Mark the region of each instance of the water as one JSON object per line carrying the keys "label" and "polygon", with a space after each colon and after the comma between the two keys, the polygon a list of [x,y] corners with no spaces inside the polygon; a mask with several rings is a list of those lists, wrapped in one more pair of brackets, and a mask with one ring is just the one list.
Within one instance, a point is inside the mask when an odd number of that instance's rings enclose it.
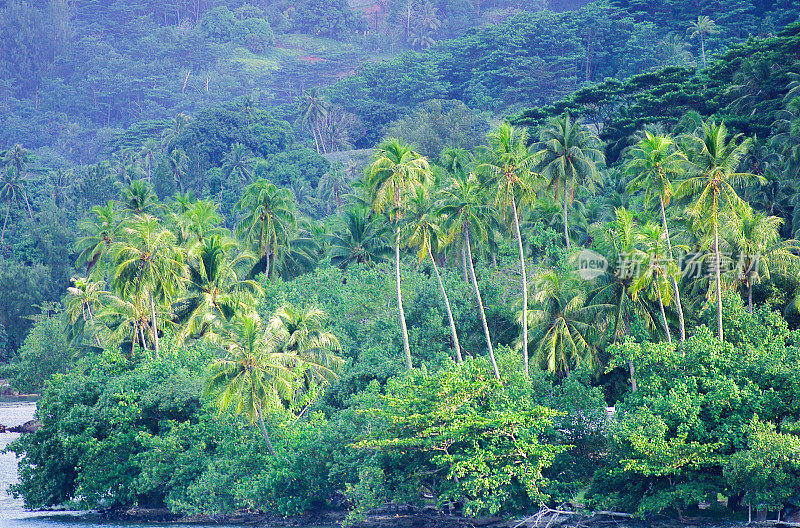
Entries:
{"label": "water", "polygon": [[[148,523],[132,524],[104,523],[100,525],[69,514],[55,514],[51,512],[33,512],[25,511],[22,499],[14,499],[7,491],[9,485],[18,481],[17,464],[17,459],[14,453],[0,454],[0,528],[124,528],[164,528],[165,524],[152,524]],[[0,401],[0,423],[9,426],[16,426],[32,419],[37,405],[30,401]],[[0,450],[4,449],[10,442],[19,437],[19,433],[0,433]],[[220,528],[220,525],[203,525],[193,524],[191,528]],[[182,525],[171,524],[166,526],[177,528]]]}

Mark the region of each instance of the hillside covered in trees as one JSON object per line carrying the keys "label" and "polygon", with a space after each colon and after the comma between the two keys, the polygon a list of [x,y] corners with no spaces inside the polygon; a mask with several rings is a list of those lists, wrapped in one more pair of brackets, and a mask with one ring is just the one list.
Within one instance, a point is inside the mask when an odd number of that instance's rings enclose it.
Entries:
{"label": "hillside covered in trees", "polygon": [[339,2],[106,2],[50,0],[0,3],[0,298],[0,374],[18,392],[39,392],[40,430],[16,441],[21,480],[12,488],[32,509],[58,506],[167,508],[178,514],[228,514],[239,509],[289,515],[324,509],[347,509],[349,524],[385,503],[406,503],[469,516],[523,514],[544,505],[695,517],[705,503],[714,515],[741,520],[750,510],[784,512],[800,506],[800,212],[800,10],[789,1],[663,2]]}

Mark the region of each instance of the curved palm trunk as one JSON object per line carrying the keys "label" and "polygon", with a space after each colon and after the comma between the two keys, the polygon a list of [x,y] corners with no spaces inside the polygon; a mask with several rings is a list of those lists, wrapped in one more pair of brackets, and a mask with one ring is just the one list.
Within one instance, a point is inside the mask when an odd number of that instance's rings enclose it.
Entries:
{"label": "curved palm trunk", "polygon": [[529,371],[528,344],[528,323],[527,318],[528,306],[526,265],[525,260],[523,243],[521,237],[515,199],[512,195],[512,204],[514,220],[514,227],[517,240],[520,260],[520,265],[522,280],[522,301],[523,305],[522,310],[522,338],[523,366],[525,374],[528,375]]}
{"label": "curved palm trunk", "polygon": [[[680,340],[682,344],[685,340],[685,324],[683,311],[680,296],[680,292],[676,281],[674,277],[670,277],[675,296],[676,306],[679,318]],[[669,257],[672,259],[673,255],[668,226],[665,215],[665,209],[662,196],[659,200],[663,226],[665,233]]]}
{"label": "curved palm trunk", "polygon": [[717,312],[718,334],[718,338],[723,341],[722,309],[721,290],[720,262],[719,245],[718,224],[715,220],[714,225],[714,241],[715,263],[716,295]]}
{"label": "curved palm trunk", "polygon": [[262,409],[259,406],[256,410],[257,414],[258,422],[260,430],[267,443],[267,445],[271,455],[276,458],[278,458],[273,445],[264,424]]}
{"label": "curved palm trunk", "polygon": [[480,293],[472,261],[472,256],[471,247],[469,239],[469,229],[465,229],[464,232],[465,245],[467,254],[467,258],[473,286],[476,296],[478,302],[479,312],[487,344],[490,359],[496,379],[501,379],[494,355],[490,336]]}
{"label": "curved palm trunk", "polygon": [[6,228],[8,219],[10,214],[10,206],[11,204],[10,199],[8,202],[6,216],[5,214],[5,219],[2,230],[2,234],[0,234],[0,243],[4,242],[3,241]]}
{"label": "curved palm trunk", "polygon": [[159,343],[157,323],[154,301],[153,296],[151,291],[149,295],[153,333],[155,357],[157,360],[159,357]]}
{"label": "curved palm trunk", "polygon": [[412,361],[409,344],[409,340],[402,302],[402,297],[400,283],[400,227],[398,222],[396,229],[395,252],[395,268],[396,290],[399,316],[403,342],[404,351],[407,369],[411,370],[412,366]]}
{"label": "curved palm trunk", "polygon": [[449,300],[444,287],[435,259],[429,247],[428,250],[428,255],[431,260],[435,274],[443,296],[448,317],[454,347],[456,354],[457,362],[460,363],[463,361],[460,346],[454,321]]}
{"label": "curved palm trunk", "polygon": [[567,216],[568,198],[567,183],[565,179],[563,187],[563,224],[566,248],[569,252],[570,248],[570,241],[568,231],[568,223]]}

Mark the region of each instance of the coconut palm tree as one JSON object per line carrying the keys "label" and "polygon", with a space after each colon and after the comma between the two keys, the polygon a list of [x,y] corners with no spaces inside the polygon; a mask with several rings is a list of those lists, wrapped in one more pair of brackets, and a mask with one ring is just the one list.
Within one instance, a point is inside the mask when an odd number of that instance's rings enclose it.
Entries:
{"label": "coconut palm tree", "polygon": [[325,312],[316,306],[296,307],[290,304],[284,304],[275,311],[267,325],[267,331],[278,352],[287,355],[287,364],[293,367],[301,363],[306,367],[305,373],[307,380],[325,384],[331,383],[337,376],[345,361],[335,353],[341,352],[341,344],[334,334],[324,329]]}
{"label": "coconut palm tree", "polygon": [[672,286],[678,273],[677,265],[673,259],[668,257],[665,242],[666,235],[662,228],[654,224],[647,224],[639,230],[638,237],[643,247],[644,258],[641,264],[640,272],[633,282],[630,287],[630,293],[633,300],[637,300],[640,292],[647,291],[651,299],[655,300],[659,307],[664,334],[668,343],[672,342],[671,335],[665,312],[665,305],[669,305],[672,299]]}
{"label": "coconut palm tree", "polygon": [[182,135],[185,133],[192,121],[191,117],[183,113],[179,113],[170,121],[170,126],[164,129],[161,135],[161,145],[166,151],[171,152]]}
{"label": "coconut palm tree", "polygon": [[574,195],[576,188],[581,185],[587,185],[590,189],[598,175],[596,164],[603,161],[604,157],[599,148],[599,139],[591,133],[588,129],[565,113],[563,116],[552,119],[541,134],[536,155],[539,160],[539,173],[549,181],[547,188],[556,194],[560,191],[563,197],[562,203],[563,225],[566,247],[570,250],[570,244],[567,214],[570,192]]}
{"label": "coconut palm tree", "polygon": [[[671,136],[655,135],[646,130],[646,138],[641,141],[629,153],[630,158],[626,165],[626,171],[635,176],[628,186],[628,192],[645,191],[645,202],[649,203],[657,197],[666,244],[666,257],[673,259],[672,245],[665,212],[665,208],[671,201],[673,194],[673,188],[672,179],[679,175],[687,168],[688,162],[684,153],[677,149]],[[678,313],[681,343],[686,339],[685,323],[678,285],[675,276],[670,275],[676,307]]]}
{"label": "coconut palm tree", "polygon": [[152,184],[152,175],[153,163],[159,152],[159,143],[154,139],[148,139],[142,146],[139,152],[139,157],[145,165],[147,169],[147,176],[148,184]]}
{"label": "coconut palm tree", "polygon": [[701,50],[703,62],[703,69],[707,67],[705,51],[704,40],[706,35],[715,34],[720,32],[719,28],[712,19],[707,16],[699,16],[697,21],[691,22],[687,32],[689,33],[690,39],[699,38],[701,45]]}
{"label": "coconut palm tree", "polygon": [[218,210],[218,203],[208,200],[194,200],[192,196],[189,203],[181,203],[176,201],[177,206],[180,213],[173,216],[178,233],[179,238],[184,242],[190,245],[195,242],[202,242],[206,236],[218,233],[221,231],[220,225],[223,219]]}
{"label": "coconut palm tree", "polygon": [[440,224],[441,218],[434,210],[427,190],[421,187],[416,190],[415,196],[409,200],[408,206],[409,210],[404,236],[407,241],[408,247],[418,249],[417,255],[420,262],[429,259],[434,270],[444,301],[450,327],[457,362],[461,363],[463,359],[450,303],[434,255],[445,242],[445,234]]}
{"label": "coconut palm tree", "polygon": [[232,407],[235,413],[245,415],[250,423],[257,423],[272,456],[278,457],[264,423],[264,415],[276,410],[292,398],[294,393],[296,376],[285,364],[285,355],[276,352],[274,345],[269,338],[259,316],[254,312],[244,312],[236,314],[222,344],[222,349],[228,353],[226,357],[215,360],[209,367],[206,392],[213,396],[219,409],[223,411]]}
{"label": "coconut palm tree", "polygon": [[228,178],[238,177],[241,182],[247,182],[251,181],[254,162],[248,148],[237,142],[231,146],[231,150],[226,155],[222,167],[223,174]]}
{"label": "coconut palm tree", "polygon": [[331,264],[346,269],[350,264],[365,263],[369,265],[385,261],[391,253],[391,247],[386,236],[388,227],[382,217],[371,215],[371,210],[365,207],[354,206],[347,209],[338,217],[339,227],[330,237],[328,253],[331,259]]}
{"label": "coconut palm tree", "polygon": [[176,238],[173,233],[162,227],[159,219],[147,214],[135,216],[122,230],[122,239],[115,243],[114,250],[116,265],[112,279],[112,283],[122,296],[138,298],[145,295],[150,310],[152,339],[156,358],[159,354],[158,322],[156,312],[156,299],[167,301],[173,297],[183,284],[185,274],[184,255],[176,245]]}
{"label": "coconut palm tree", "polygon": [[177,148],[170,151],[166,158],[168,164],[176,185],[182,194],[184,191],[184,186],[183,181],[188,171],[189,158],[182,149]]}
{"label": "coconut palm tree", "polygon": [[[317,88],[313,88],[302,93],[300,109],[301,107],[302,120],[311,130],[314,138],[316,149],[318,153],[327,153],[323,138],[320,129],[320,125],[329,112],[330,105]],[[319,150],[322,146],[322,151]]]}
{"label": "coconut palm tree", "polygon": [[561,274],[554,270],[548,270],[534,276],[533,281],[532,309],[528,311],[535,347],[537,360],[543,369],[563,376],[581,364],[586,364],[591,368],[597,370],[599,362],[596,353],[601,336],[596,324],[598,317],[607,306],[590,304],[584,285],[578,278],[571,274]]}
{"label": "coconut palm tree", "polygon": [[288,249],[292,232],[297,227],[296,207],[291,191],[287,189],[280,189],[270,182],[260,179],[249,186],[234,208],[235,212],[242,211],[246,215],[237,225],[237,234],[249,243],[254,249],[259,260],[253,268],[253,272],[262,265],[267,277],[273,276],[275,261],[279,259],[282,252]]}
{"label": "coconut palm tree", "polygon": [[[326,203],[328,212],[334,209],[338,209],[342,207],[344,203],[344,196],[350,192],[349,179],[341,163],[333,163],[327,172],[323,175],[318,184],[318,198]],[[334,207],[330,206],[335,203]]]}
{"label": "coconut palm tree", "polygon": [[523,202],[534,199],[534,176],[530,169],[535,165],[536,157],[527,144],[528,140],[526,129],[516,129],[507,122],[502,124],[487,136],[490,148],[486,153],[486,158],[482,166],[490,175],[490,184],[494,190],[496,204],[502,217],[510,211],[514,236],[517,241],[522,282],[522,335],[523,367],[527,376],[529,370],[528,361],[527,273],[524,246],[520,229],[518,206]]}
{"label": "coconut palm tree", "polygon": [[151,186],[141,180],[132,181],[121,189],[122,197],[121,204],[123,209],[134,215],[150,214],[154,214],[160,210],[160,205],[157,197],[153,191]]}
{"label": "coconut palm tree", "polygon": [[177,337],[180,344],[190,337],[198,338],[203,337],[218,341],[224,326],[241,308],[255,305],[255,296],[263,295],[263,288],[255,281],[244,278],[255,257],[247,252],[237,254],[238,244],[235,240],[221,235],[211,235],[193,245],[188,254],[188,277],[185,296],[174,307],[176,321],[182,325]]}
{"label": "coconut palm tree", "polygon": [[94,206],[92,210],[93,220],[83,222],[80,229],[86,234],[76,242],[76,249],[79,253],[76,262],[77,266],[86,266],[86,271],[91,274],[93,269],[105,271],[104,258],[108,253],[111,247],[118,239],[121,228],[120,218],[117,212],[116,203],[110,199],[106,206]]}
{"label": "coconut palm tree", "polygon": [[[12,203],[17,204],[23,199],[27,202],[27,196],[24,187],[24,183],[23,179],[13,166],[9,166],[2,175],[3,176],[0,180],[0,200],[6,201],[6,212],[2,230],[0,234],[0,244],[3,241],[11,208]],[[28,206],[31,221],[33,221],[32,212]]]}
{"label": "coconut palm tree", "polygon": [[780,230],[783,219],[757,212],[748,206],[743,209],[740,214],[726,223],[721,233],[738,255],[738,260],[734,269],[734,284],[740,284],[746,292],[748,311],[752,313],[752,287],[764,278],[769,279],[774,273],[785,274],[791,270],[796,271],[800,261],[800,243],[796,240],[781,240]]}
{"label": "coconut palm tree", "polygon": [[103,296],[101,308],[99,312],[98,317],[109,330],[111,340],[120,344],[121,349],[125,350],[129,338],[131,358],[134,356],[137,343],[143,350],[147,348],[147,336],[150,332],[151,317],[149,313],[145,294],[130,294],[123,297],[108,293]]}
{"label": "coconut palm tree", "polygon": [[427,159],[396,138],[389,138],[380,144],[374,152],[367,181],[371,196],[372,208],[379,214],[387,210],[389,218],[395,227],[395,270],[397,302],[407,369],[413,368],[400,286],[400,231],[405,197],[418,186],[430,178],[430,169]]}
{"label": "coconut palm tree", "polygon": [[719,245],[720,215],[725,212],[737,218],[746,205],[736,192],[736,188],[755,180],[763,182],[763,177],[747,173],[739,173],[737,170],[750,145],[750,138],[739,141],[743,134],[738,134],[729,139],[727,129],[723,123],[719,124],[711,121],[704,123],[696,135],[689,138],[689,155],[691,176],[680,184],[677,190],[677,196],[693,198],[693,202],[686,211],[704,231],[712,233],[713,239],[714,268],[715,274],[718,333],[719,340],[723,340],[721,287],[721,267]]}
{"label": "coconut palm tree", "polygon": [[[87,323],[91,328],[95,322],[95,312],[102,303],[102,298],[104,294],[101,284],[82,277],[73,277],[71,281],[73,285],[67,288],[67,295],[65,299],[66,314],[71,326],[72,339],[85,335]],[[102,346],[99,336],[95,333],[94,338],[98,347]]]}
{"label": "coconut palm tree", "polygon": [[482,186],[475,176],[471,174],[464,178],[453,178],[449,186],[442,190],[440,204],[440,213],[443,217],[448,234],[448,240],[453,240],[457,237],[463,238],[466,257],[474,290],[478,304],[479,313],[485,336],[490,359],[495,377],[500,380],[499,371],[495,360],[492,343],[474,268],[470,239],[474,237],[480,241],[485,240],[487,227],[489,219],[494,212],[490,206]]}

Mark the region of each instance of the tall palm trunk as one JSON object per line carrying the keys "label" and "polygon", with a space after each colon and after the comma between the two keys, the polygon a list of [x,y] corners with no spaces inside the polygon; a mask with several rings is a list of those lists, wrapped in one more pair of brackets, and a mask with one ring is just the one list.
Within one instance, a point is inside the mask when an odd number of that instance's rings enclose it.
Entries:
{"label": "tall palm trunk", "polygon": [[5,214],[5,219],[2,230],[2,234],[0,234],[0,245],[3,241],[7,223],[10,213],[10,209],[11,201],[9,200],[8,202],[6,216]]}
{"label": "tall palm trunk", "polygon": [[[624,287],[620,297],[619,306],[616,319],[614,333],[614,342],[617,342],[617,329],[622,321],[623,324],[623,333],[627,336],[628,331],[626,322],[623,319],[623,313],[625,298],[625,292]],[[629,360],[628,363],[630,378],[632,392],[636,392],[637,388],[637,383],[635,377],[635,369],[632,360]]]}
{"label": "tall palm trunk", "polygon": [[517,239],[520,261],[520,265],[522,280],[522,338],[523,366],[525,374],[528,375],[529,371],[528,344],[528,323],[527,319],[528,305],[526,265],[525,261],[523,244],[520,232],[518,217],[515,199],[512,195],[512,204],[515,234]]}
{"label": "tall palm trunk", "polygon": [[410,350],[408,334],[406,324],[402,302],[402,298],[400,282],[400,226],[398,221],[396,229],[395,252],[395,268],[396,290],[399,316],[403,342],[404,351],[407,369],[412,369],[412,360]]}
{"label": "tall palm trunk", "polygon": [[469,230],[467,226],[464,230],[464,237],[468,263],[473,286],[478,303],[479,311],[489,353],[490,359],[496,379],[500,379],[499,371],[495,359],[487,322],[484,311],[481,297],[472,261],[472,255],[470,241]]}
{"label": "tall palm trunk", "polygon": [[565,178],[563,186],[563,226],[566,245],[566,248],[569,252],[570,248],[570,242],[568,230],[567,210],[568,204],[568,199],[567,182]]}
{"label": "tall palm trunk", "polygon": [[159,357],[159,343],[157,323],[154,300],[153,296],[151,291],[149,295],[153,333],[155,357],[157,360]]}
{"label": "tall palm trunk", "polygon": [[705,70],[707,66],[706,62],[706,58],[704,46],[704,37],[703,32],[700,32],[701,48],[703,63],[703,67]]}
{"label": "tall palm trunk", "polygon": [[752,313],[752,284],[749,274],[746,279],[746,286],[748,294],[748,313]]}
{"label": "tall palm trunk", "polygon": [[33,222],[34,220],[32,213],[31,207],[28,198],[27,193],[23,191],[23,197],[24,197],[31,221]]}
{"label": "tall palm trunk", "polygon": [[[676,306],[679,318],[680,340],[682,344],[685,340],[685,323],[680,294],[676,279],[674,277],[670,277],[675,296]],[[665,233],[669,258],[673,258],[672,246],[665,214],[665,209],[662,197],[659,197],[660,208],[663,226]]]}
{"label": "tall palm trunk", "polygon": [[721,288],[720,263],[718,225],[718,224],[715,220],[714,225],[714,242],[715,264],[716,294],[717,313],[718,333],[718,338],[723,341],[722,311]]}
{"label": "tall palm trunk", "polygon": [[261,408],[257,407],[256,409],[259,427],[263,437],[265,438],[270,454],[277,459],[277,455],[273,445],[266,429],[263,418],[263,413]]}
{"label": "tall palm trunk", "polygon": [[666,316],[663,301],[660,292],[656,290],[656,294],[658,301],[663,326],[665,331],[667,342],[671,344],[672,343],[670,331],[667,320]]}
{"label": "tall palm trunk", "polygon": [[463,361],[459,342],[455,325],[449,300],[440,275],[437,265],[429,246],[428,249],[428,255],[431,260],[439,286],[443,296],[448,317],[454,347],[456,354],[457,362],[460,363]]}
{"label": "tall palm trunk", "polygon": [[466,251],[465,247],[462,246],[461,251],[462,269],[464,282],[467,283],[469,282],[467,266],[466,257]]}

